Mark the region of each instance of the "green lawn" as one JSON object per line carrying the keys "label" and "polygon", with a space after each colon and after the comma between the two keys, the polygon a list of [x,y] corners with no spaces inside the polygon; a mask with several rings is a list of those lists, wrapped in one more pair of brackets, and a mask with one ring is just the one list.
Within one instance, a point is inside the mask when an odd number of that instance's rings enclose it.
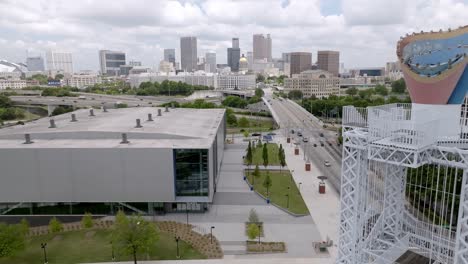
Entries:
{"label": "green lawn", "polygon": [[[40,246],[42,242],[47,242],[47,257],[50,264],[59,264],[95,262],[104,262],[111,261],[112,252],[110,243],[111,239],[111,230],[92,230],[96,233],[91,236],[88,234],[91,230],[82,230],[80,231],[66,232],[33,237],[26,242],[26,248],[13,257],[5,258],[0,258],[0,264],[9,264],[13,263],[18,264],[43,263],[43,252]],[[160,232],[160,237],[156,245],[150,250],[149,259],[154,260],[163,260],[176,259],[176,243],[173,236],[167,233]],[[194,250],[189,244],[179,240],[179,246],[180,254],[182,259],[202,259],[206,257]],[[116,261],[132,260],[132,256],[122,256],[115,253]],[[138,256],[138,260],[146,260],[148,256],[144,255]]]}
{"label": "green lawn", "polygon": [[[269,143],[267,144],[268,152],[268,157],[269,165],[280,165],[278,154],[279,149],[279,145],[275,143]],[[253,150],[253,158],[252,167],[254,168],[257,163],[261,168],[263,165],[263,148],[255,148],[255,150]]]}
{"label": "green lawn", "polygon": [[228,133],[241,133],[241,130],[245,130],[251,132],[249,133],[256,132],[264,132],[271,131],[271,129],[274,125],[273,119],[265,120],[267,119],[256,119],[254,116],[252,119],[246,116],[246,117],[249,121],[249,126],[245,127],[241,127],[237,125],[233,126],[232,125],[228,125]]}
{"label": "green lawn", "polygon": [[[289,171],[284,171],[280,173],[279,171],[271,171],[269,172],[272,183],[272,186],[270,187],[269,192],[270,201],[275,204],[292,212],[298,214],[308,214],[309,212],[300,194],[296,184],[292,178]],[[265,171],[261,171],[261,175],[257,178],[254,179],[254,190],[255,190],[264,196],[267,196],[266,188],[263,186],[263,182],[266,176],[267,172]],[[248,180],[251,184],[253,181],[253,177],[250,172],[248,176]],[[287,198],[286,194],[290,193],[289,194],[289,209],[287,206]],[[290,188],[288,191],[288,186]]]}

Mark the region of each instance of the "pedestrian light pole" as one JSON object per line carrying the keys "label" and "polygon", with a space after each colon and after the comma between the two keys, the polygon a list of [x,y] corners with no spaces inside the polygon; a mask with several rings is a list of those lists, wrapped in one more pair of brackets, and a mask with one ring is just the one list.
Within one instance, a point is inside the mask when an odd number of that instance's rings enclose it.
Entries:
{"label": "pedestrian light pole", "polygon": [[212,226],[211,225],[210,232],[210,238],[211,242],[210,242],[212,245],[213,241],[213,229],[216,227]]}
{"label": "pedestrian light pole", "polygon": [[47,243],[41,243],[41,247],[43,250],[44,260],[44,264],[48,264],[47,254],[46,251]]}
{"label": "pedestrian light pole", "polygon": [[178,236],[175,237],[176,245],[176,255],[177,253],[176,258],[179,259],[180,259],[179,248],[179,243],[180,237]]}

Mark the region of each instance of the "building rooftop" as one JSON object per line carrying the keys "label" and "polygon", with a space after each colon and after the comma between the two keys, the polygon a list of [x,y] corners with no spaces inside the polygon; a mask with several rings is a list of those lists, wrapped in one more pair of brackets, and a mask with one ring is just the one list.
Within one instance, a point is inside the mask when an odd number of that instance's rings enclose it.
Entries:
{"label": "building rooftop", "polygon": [[[90,116],[90,109],[82,109],[49,118],[44,118],[21,125],[0,129],[0,148],[179,148],[208,148],[214,140],[225,113],[225,109],[186,109],[182,108],[170,109],[166,113],[164,108],[153,107],[110,109],[105,112],[94,108],[94,116]],[[130,143],[121,145],[122,133],[126,133]],[[25,144],[24,134],[30,134],[33,144]],[[141,120],[141,128],[136,128],[136,118]],[[50,128],[50,118],[54,120],[56,128]],[[75,114],[77,122],[71,122],[71,114]],[[151,113],[153,121],[148,121],[148,113]],[[158,109],[161,109],[161,116],[158,116]]]}

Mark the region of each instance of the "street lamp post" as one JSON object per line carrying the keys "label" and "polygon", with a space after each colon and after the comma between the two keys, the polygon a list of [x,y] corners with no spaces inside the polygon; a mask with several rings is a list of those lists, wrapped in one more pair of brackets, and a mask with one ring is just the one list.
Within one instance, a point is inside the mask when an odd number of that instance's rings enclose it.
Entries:
{"label": "street lamp post", "polygon": [[41,247],[43,250],[44,260],[44,264],[47,264],[48,262],[46,250],[47,243],[41,243]]}
{"label": "street lamp post", "polygon": [[213,229],[216,227],[212,226],[211,225],[210,234],[210,238],[211,242],[210,242],[212,245],[213,241]]}
{"label": "street lamp post", "polygon": [[110,242],[111,246],[111,253],[112,261],[116,260],[115,259],[115,257],[113,243],[112,241]]}
{"label": "street lamp post", "polygon": [[259,232],[258,237],[258,242],[260,245],[261,241],[260,243],[261,231],[261,225],[259,224],[257,224]]}
{"label": "street lamp post", "polygon": [[176,251],[177,249],[176,253],[177,251],[176,255],[177,253],[176,258],[178,259],[180,258],[179,249],[179,243],[180,237],[178,236],[175,237],[176,245]]}

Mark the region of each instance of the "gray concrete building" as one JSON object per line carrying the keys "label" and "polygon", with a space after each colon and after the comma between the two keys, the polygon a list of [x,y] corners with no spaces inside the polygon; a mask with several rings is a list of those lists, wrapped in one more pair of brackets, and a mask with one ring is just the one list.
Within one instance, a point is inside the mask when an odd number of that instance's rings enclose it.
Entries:
{"label": "gray concrete building", "polygon": [[339,51],[318,51],[317,54],[317,65],[318,69],[330,72],[331,73],[335,76],[339,76],[339,58],[340,54]]}
{"label": "gray concrete building", "polygon": [[99,53],[100,66],[101,74],[103,75],[112,76],[116,76],[120,75],[120,66],[125,65],[126,65],[126,55],[125,53],[120,51],[100,50]]}
{"label": "gray concrete building", "polygon": [[175,69],[176,64],[174,63],[176,63],[175,56],[175,49],[164,49],[164,61],[167,61],[173,64],[173,65]]}
{"label": "gray concrete building", "polygon": [[312,54],[308,52],[291,52],[290,55],[290,77],[294,74],[298,74],[304,71],[309,70],[311,69],[312,63]]}
{"label": "gray concrete building", "polygon": [[0,130],[0,166],[2,170],[2,181],[0,185],[0,214],[40,213],[44,207],[55,210],[66,208],[66,213],[77,214],[86,211],[95,213],[98,207],[101,213],[111,213],[120,208],[150,214],[155,212],[198,211],[206,211],[213,199],[223,155],[225,136],[225,109],[169,109],[149,107],[141,107],[91,111],[86,108],[51,118],[44,118],[29,123]]}
{"label": "gray concrete building", "polygon": [[181,70],[189,72],[192,72],[197,70],[197,38],[192,36],[188,36],[190,37],[181,37],[180,41],[181,57]]}
{"label": "gray concrete building", "polygon": [[205,71],[208,72],[212,72],[212,73],[216,72],[217,69],[216,64],[216,53],[212,52],[209,52],[205,54]]}
{"label": "gray concrete building", "polygon": [[28,70],[29,71],[45,71],[44,59],[40,56],[37,56],[33,57],[28,57],[26,62]]}
{"label": "gray concrete building", "polygon": [[257,60],[265,60],[265,59],[269,62],[273,61],[272,60],[272,40],[269,33],[268,35],[267,33],[266,37],[262,34],[254,34],[253,37],[253,57],[254,61]]}

